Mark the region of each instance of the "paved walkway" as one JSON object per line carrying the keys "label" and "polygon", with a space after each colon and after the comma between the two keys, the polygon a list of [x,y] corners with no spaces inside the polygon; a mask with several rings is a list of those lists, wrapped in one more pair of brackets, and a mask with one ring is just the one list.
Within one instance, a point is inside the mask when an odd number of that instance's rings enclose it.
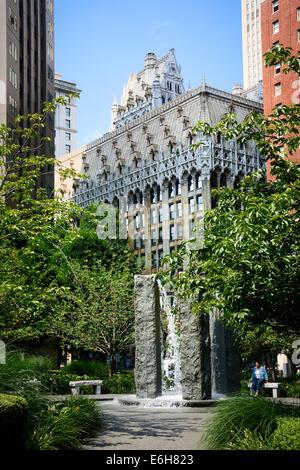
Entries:
{"label": "paved walkway", "polygon": [[103,416],[104,421],[102,431],[93,438],[86,441],[83,450],[197,450],[199,447],[199,441],[203,431],[204,425],[211,412],[210,408],[186,409],[181,409],[175,408],[167,409],[127,407],[115,406],[108,404],[102,404]]}

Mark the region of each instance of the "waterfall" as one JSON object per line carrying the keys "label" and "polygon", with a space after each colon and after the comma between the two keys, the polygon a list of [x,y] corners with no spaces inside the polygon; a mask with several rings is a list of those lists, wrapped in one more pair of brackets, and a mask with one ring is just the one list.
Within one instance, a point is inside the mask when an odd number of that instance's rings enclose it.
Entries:
{"label": "waterfall", "polygon": [[[163,342],[162,340],[162,389],[164,395],[168,390],[177,395],[182,394],[181,375],[181,365],[180,342],[179,335],[177,331],[174,313],[172,311],[172,306],[168,295],[165,288],[162,285],[160,281],[158,281],[160,296],[161,311],[166,313],[167,321],[167,336],[166,340],[167,344],[167,350],[165,354]],[[168,388],[166,381],[169,381],[170,386]],[[175,297],[173,297],[174,301],[174,307],[175,305]]]}

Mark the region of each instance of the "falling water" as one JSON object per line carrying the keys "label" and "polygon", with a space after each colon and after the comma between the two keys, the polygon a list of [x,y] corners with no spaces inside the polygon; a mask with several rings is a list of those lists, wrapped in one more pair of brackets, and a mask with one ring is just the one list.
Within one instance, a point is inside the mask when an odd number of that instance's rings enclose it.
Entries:
{"label": "falling water", "polygon": [[[182,393],[181,376],[181,366],[180,343],[179,335],[176,330],[175,317],[172,311],[170,299],[165,289],[159,280],[158,284],[160,293],[160,298],[161,310],[166,313],[167,317],[168,330],[167,333],[167,345],[168,345],[166,353],[164,355],[164,348],[162,343],[162,389],[164,395],[167,391],[171,391],[174,394],[179,395]],[[169,389],[166,386],[166,381],[163,377],[167,377],[172,383]]]}

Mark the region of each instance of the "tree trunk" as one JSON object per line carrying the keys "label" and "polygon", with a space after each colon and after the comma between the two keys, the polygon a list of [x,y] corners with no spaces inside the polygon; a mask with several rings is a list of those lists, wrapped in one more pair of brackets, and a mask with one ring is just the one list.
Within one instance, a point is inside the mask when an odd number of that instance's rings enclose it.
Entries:
{"label": "tree trunk", "polygon": [[114,369],[115,355],[114,353],[110,353],[109,357],[110,361],[109,366],[109,378],[112,378]]}

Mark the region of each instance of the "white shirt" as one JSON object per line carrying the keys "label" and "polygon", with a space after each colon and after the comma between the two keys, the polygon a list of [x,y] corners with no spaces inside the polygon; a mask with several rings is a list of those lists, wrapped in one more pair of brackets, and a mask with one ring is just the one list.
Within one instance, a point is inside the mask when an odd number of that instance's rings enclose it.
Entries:
{"label": "white shirt", "polygon": [[259,379],[260,377],[260,369],[257,369],[255,372],[256,378]]}

